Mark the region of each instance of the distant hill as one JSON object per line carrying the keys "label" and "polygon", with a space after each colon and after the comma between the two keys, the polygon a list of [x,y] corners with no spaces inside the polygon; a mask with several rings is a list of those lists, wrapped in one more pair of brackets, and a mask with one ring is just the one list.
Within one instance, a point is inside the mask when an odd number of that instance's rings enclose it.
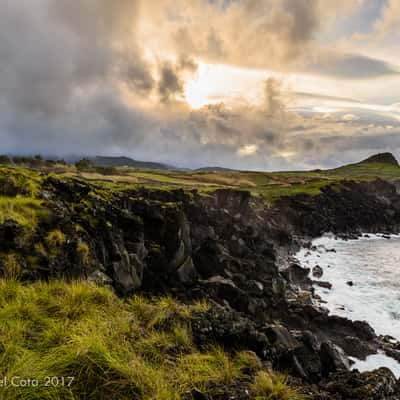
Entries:
{"label": "distant hill", "polygon": [[377,163],[384,164],[399,166],[399,164],[397,160],[392,153],[388,152],[384,153],[380,153],[372,156],[360,162],[359,164]]}
{"label": "distant hill", "polygon": [[97,156],[91,159],[96,166],[111,167],[121,167],[125,166],[130,167],[142,169],[161,170],[171,170],[176,168],[172,166],[160,163],[154,162],[140,161],[132,159],[128,157],[121,157],[101,156]]}
{"label": "distant hill", "polygon": [[398,177],[400,173],[400,166],[397,160],[392,153],[387,152],[373,155],[359,162],[345,165],[344,166],[324,171],[330,174],[342,174],[354,177],[361,176],[375,176]]}
{"label": "distant hill", "polygon": [[202,168],[196,169],[195,172],[238,172],[238,170],[228,168],[220,167],[204,167]]}

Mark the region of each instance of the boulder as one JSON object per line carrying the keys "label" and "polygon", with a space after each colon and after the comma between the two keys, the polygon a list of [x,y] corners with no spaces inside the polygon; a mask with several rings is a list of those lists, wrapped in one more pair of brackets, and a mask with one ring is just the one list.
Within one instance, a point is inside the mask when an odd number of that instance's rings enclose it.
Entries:
{"label": "boulder", "polygon": [[332,289],[332,284],[330,282],[324,281],[313,281],[313,284],[320,287],[327,289]]}
{"label": "boulder", "polygon": [[317,278],[321,278],[323,275],[323,269],[318,265],[317,265],[313,267],[312,271],[312,275]]}
{"label": "boulder", "polygon": [[288,268],[283,271],[282,270],[282,274],[286,279],[287,281],[293,284],[298,285],[301,287],[307,287],[311,285],[311,281],[308,276],[309,276],[310,270],[309,268],[304,268],[297,264],[291,264]]}
{"label": "boulder", "polygon": [[350,356],[363,360],[369,355],[375,352],[372,346],[367,342],[361,340],[357,337],[353,336],[346,336],[341,343],[344,351]]}
{"label": "boulder", "polygon": [[235,349],[242,348],[253,351],[262,359],[271,357],[272,348],[266,335],[258,329],[255,323],[244,315],[212,302],[212,307],[208,310],[195,313],[191,324],[193,337],[196,344],[201,347],[207,347],[211,343],[217,343],[222,345],[227,349]]}
{"label": "boulder", "polygon": [[265,332],[270,342],[275,346],[286,351],[293,350],[299,347],[300,345],[299,341],[291,334],[287,328],[281,325],[272,325],[267,328]]}
{"label": "boulder", "polygon": [[380,368],[374,371],[361,373],[355,370],[350,372],[342,372],[331,375],[329,382],[320,384],[334,399],[347,400],[396,400],[400,399],[400,389],[395,377],[389,369],[385,368]]}
{"label": "boulder", "polygon": [[214,299],[219,300],[224,300],[228,302],[230,306],[240,311],[247,311],[248,305],[249,303],[247,294],[241,289],[237,287],[235,283],[231,279],[227,279],[221,276],[217,275],[212,277],[209,279],[200,281],[201,284],[205,289]]}
{"label": "boulder", "polygon": [[[300,333],[297,337],[298,340],[302,345],[296,349],[294,353],[296,360],[298,364],[297,369],[303,373],[298,374],[301,376],[304,375],[304,379],[311,382],[318,382],[321,378],[321,362],[319,354],[319,349],[320,345],[316,336],[309,331],[305,331],[304,333]],[[299,368],[300,365],[301,370]]]}
{"label": "boulder", "polygon": [[340,371],[345,371],[350,369],[350,363],[344,352],[341,348],[329,341],[321,343],[320,353],[321,365],[322,365],[321,369],[324,376],[328,376],[330,373]]}

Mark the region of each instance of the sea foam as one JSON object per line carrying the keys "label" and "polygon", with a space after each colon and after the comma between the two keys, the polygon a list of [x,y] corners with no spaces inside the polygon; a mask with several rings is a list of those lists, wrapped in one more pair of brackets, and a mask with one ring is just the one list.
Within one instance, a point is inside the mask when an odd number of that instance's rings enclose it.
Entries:
{"label": "sea foam", "polygon": [[[356,240],[349,240],[335,239],[331,234],[313,241],[313,250],[303,249],[295,256],[303,267],[314,268],[317,264],[324,269],[322,277],[312,279],[331,282],[332,286],[331,290],[315,286],[316,292],[325,302],[324,306],[329,309],[331,314],[342,316],[354,320],[365,320],[372,326],[378,335],[389,335],[400,341],[400,236],[391,236],[389,240],[381,235],[369,235]],[[362,370],[371,370],[383,366],[390,368],[396,375],[400,377],[400,364],[383,354],[368,356],[366,361],[357,360],[353,367]]]}

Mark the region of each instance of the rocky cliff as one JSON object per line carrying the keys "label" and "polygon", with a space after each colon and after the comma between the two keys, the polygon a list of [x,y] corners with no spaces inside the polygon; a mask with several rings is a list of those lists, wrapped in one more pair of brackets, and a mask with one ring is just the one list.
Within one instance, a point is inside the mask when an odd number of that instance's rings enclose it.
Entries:
{"label": "rocky cliff", "polygon": [[[362,232],[398,232],[400,228],[400,197],[394,184],[380,180],[361,183],[346,181],[326,186],[318,196],[301,195],[280,199],[273,208],[266,208],[262,199],[247,192],[225,189],[204,195],[196,191],[139,189],[135,190],[112,190],[82,181],[49,176],[42,181],[39,196],[47,213],[32,231],[12,220],[5,220],[0,227],[0,252],[14,258],[13,268],[5,261],[10,257],[2,257],[2,274],[17,270],[19,279],[32,280],[59,277],[67,279],[86,278],[114,288],[122,297],[137,292],[152,295],[168,293],[186,302],[206,298],[212,305],[210,310],[198,313],[192,325],[193,335],[199,346],[220,342],[228,350],[250,349],[275,369],[288,372],[293,380],[316,399],[400,399],[399,384],[389,370],[382,369],[369,373],[349,372],[350,363],[348,356],[364,357],[380,349],[400,360],[400,344],[392,344],[384,338],[378,338],[368,324],[330,316],[315,297],[308,271],[297,265],[291,257],[297,248],[309,245],[309,240],[326,232],[332,232],[338,235],[356,235]],[[228,398],[250,398],[240,391]]]}

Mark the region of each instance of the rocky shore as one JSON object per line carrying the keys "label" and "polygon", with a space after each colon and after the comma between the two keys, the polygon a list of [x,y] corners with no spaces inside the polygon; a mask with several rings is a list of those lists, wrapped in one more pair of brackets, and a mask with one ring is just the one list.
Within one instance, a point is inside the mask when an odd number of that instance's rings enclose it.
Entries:
{"label": "rocky shore", "polygon": [[[206,298],[213,306],[207,311],[198,313],[192,323],[193,336],[199,347],[218,342],[229,351],[250,350],[257,354],[262,362],[276,370],[288,373],[292,382],[313,399],[349,400],[353,399],[390,400],[400,399],[400,384],[389,370],[384,368],[371,372],[350,371],[350,357],[363,358],[380,350],[400,361],[400,344],[376,335],[368,324],[329,315],[315,296],[310,271],[296,264],[292,257],[301,246],[310,246],[310,240],[328,232],[344,238],[368,232],[396,233],[400,231],[400,198],[395,184],[380,180],[359,183],[346,181],[323,188],[321,194],[316,196],[299,195],[280,199],[273,208],[265,207],[263,200],[245,191],[222,189],[205,195],[195,191],[147,189],[112,191],[78,180],[49,177],[42,183],[40,197],[50,214],[41,220],[36,230],[27,238],[18,222],[7,220],[0,227],[0,251],[16,253],[20,267],[20,278],[26,280],[57,278],[71,279],[86,278],[111,287],[121,296],[137,293],[154,296],[168,293],[185,302]],[[225,387],[226,399],[250,399],[248,392],[239,387]],[[61,231],[61,240],[49,240],[49,235],[53,238]],[[197,399],[202,399],[202,394],[192,395]]]}

